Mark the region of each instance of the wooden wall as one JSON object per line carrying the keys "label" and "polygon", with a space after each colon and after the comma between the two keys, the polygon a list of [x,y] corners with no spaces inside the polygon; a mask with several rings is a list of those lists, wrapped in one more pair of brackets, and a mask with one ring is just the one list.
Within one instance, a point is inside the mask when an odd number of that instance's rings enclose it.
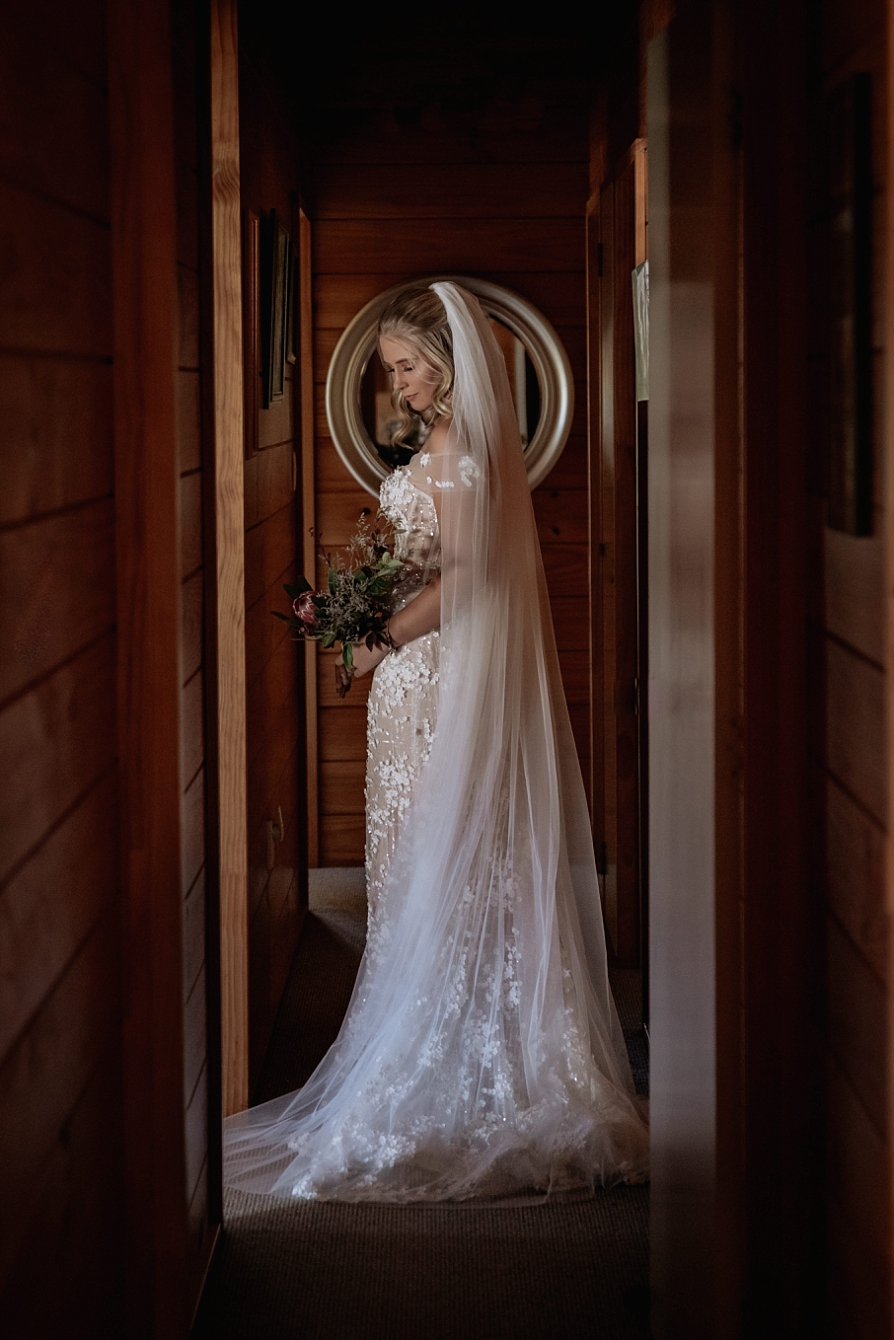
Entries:
{"label": "wooden wall", "polygon": [[205,330],[203,269],[207,267],[207,189],[200,176],[209,125],[199,97],[204,86],[207,34],[189,0],[174,0],[171,9],[175,171],[177,219],[177,303],[178,337],[176,384],[181,604],[179,651],[180,715],[181,858],[186,1176],[193,1295],[201,1285],[213,1223],[219,1222],[215,1156],[217,1141],[210,1130],[219,1102],[213,1062],[209,1070],[208,990],[216,987],[217,968],[208,964],[206,832],[206,731],[208,661],[204,621],[206,552],[204,519],[210,442],[204,406],[208,390],[208,344]]}
{"label": "wooden wall", "polygon": [[[821,453],[814,450],[810,494],[817,565],[824,570],[824,583],[816,589],[811,623],[814,664],[820,669],[814,742],[817,791],[825,828],[825,869],[818,893],[824,900],[825,1070],[829,1270],[833,1335],[858,1340],[888,1336],[891,1328],[889,1191],[892,1105],[886,1078],[886,1051],[890,1043],[889,930],[885,886],[890,770],[886,741],[886,701],[890,693],[886,648],[890,635],[890,591],[886,591],[885,500],[890,464],[886,427],[886,289],[881,279],[889,262],[887,180],[886,7],[877,0],[858,5],[826,5],[816,26],[811,79],[814,121],[820,125],[824,97],[854,71],[870,71],[872,82],[873,240],[873,318],[874,484],[873,535],[861,539],[826,527]],[[812,442],[821,445],[828,368],[820,283],[815,284],[810,347]],[[821,275],[827,214],[824,163],[816,151],[812,157],[810,242],[813,275]]]}
{"label": "wooden wall", "polygon": [[0,734],[4,773],[0,825],[0,1172],[0,1328],[7,1335],[120,1333],[122,1298],[122,1151],[120,940],[116,838],[116,669],[109,142],[104,5],[91,0],[76,9],[54,4],[12,4],[5,9],[0,56],[0,119],[16,133],[4,135],[0,149],[0,232],[5,257],[0,318],[0,395],[4,483],[0,495],[0,608],[4,627],[0,697]]}
{"label": "wooden wall", "polygon": [[[584,776],[590,772],[590,653],[584,268],[588,146],[586,105],[545,105],[533,110],[522,99],[468,112],[434,111],[421,120],[398,119],[390,110],[353,117],[351,132],[316,147],[305,185],[313,228],[316,526],[322,545],[334,548],[347,541],[369,497],[344,469],[329,438],[324,409],[324,384],[330,358],[342,330],[367,300],[394,283],[435,273],[473,274],[505,285],[531,300],[553,323],[567,349],[576,380],[576,410],[571,436],[562,458],[534,496],[566,691]],[[332,690],[333,655],[318,652],[320,865],[362,864],[364,836],[365,691],[361,681],[341,704]]]}
{"label": "wooden wall", "polygon": [[[285,396],[263,409],[260,368],[256,368],[254,393],[246,396],[255,423],[247,424],[247,451],[244,476],[245,526],[247,750],[248,772],[250,1085],[255,1085],[292,958],[306,901],[305,778],[303,725],[304,661],[284,624],[272,617],[271,610],[287,611],[288,603],[281,584],[295,580],[299,539],[300,492],[296,492],[299,443],[295,366],[287,363]],[[271,59],[268,28],[256,35],[247,6],[243,8],[240,31],[240,125],[243,212],[265,217],[273,209],[298,248],[298,155],[296,110]],[[282,809],[284,840],[275,843],[273,869],[267,865],[267,825]]]}

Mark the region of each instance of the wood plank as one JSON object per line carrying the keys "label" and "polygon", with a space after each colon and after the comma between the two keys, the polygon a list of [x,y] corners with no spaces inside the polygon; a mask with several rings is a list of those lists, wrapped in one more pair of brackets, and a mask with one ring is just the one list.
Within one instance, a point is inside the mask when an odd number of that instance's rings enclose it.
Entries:
{"label": "wood plank", "polygon": [[543,564],[550,597],[576,597],[587,596],[589,589],[589,559],[588,546],[557,543],[543,546]]}
{"label": "wood plank", "polygon": [[826,974],[828,1037],[830,1051],[860,1097],[879,1131],[885,1130],[888,1117],[885,1060],[887,1005],[884,987],[833,918],[827,920],[826,947]]}
{"label": "wood plank", "polygon": [[181,684],[188,682],[203,663],[203,629],[204,575],[201,570],[183,583],[181,591],[181,626],[179,642],[180,666],[179,672]]}
{"label": "wood plank", "polygon": [[202,465],[201,436],[201,387],[199,371],[178,369],[175,382],[175,409],[176,435],[178,447],[178,470],[180,474],[199,469]]}
{"label": "wood plank", "polygon": [[179,478],[179,514],[180,570],[182,576],[186,578],[202,566],[203,558],[203,476],[201,470]]}
{"label": "wood plank", "polygon": [[[483,276],[524,296],[543,312],[555,326],[583,326],[585,317],[583,256],[577,264],[575,252],[556,270],[485,270]],[[364,305],[386,289],[411,277],[403,270],[395,269],[390,272],[332,273],[317,263],[314,279],[314,309],[316,329],[333,328],[342,331]],[[459,273],[470,273],[465,265]]]}
{"label": "wood plank", "polygon": [[263,598],[277,578],[295,558],[297,545],[297,521],[295,508],[291,499],[286,506],[247,532],[244,538],[245,570],[245,600],[247,609]]}
{"label": "wood plank", "polygon": [[290,566],[284,573],[278,574],[271,586],[257,602],[246,613],[246,661],[247,683],[254,682],[262,672],[264,667],[277,652],[282,643],[292,637],[291,632],[282,621],[273,617],[272,610],[289,614],[289,600],[282,588],[282,583],[290,581],[295,575],[294,566]]}
{"label": "wood plank", "polygon": [[589,708],[590,698],[590,654],[588,650],[581,651],[563,651],[559,656],[560,667],[567,705],[584,706]]}
{"label": "wood plank", "polygon": [[867,1252],[862,1243],[855,1235],[840,1203],[832,1194],[827,1199],[826,1227],[829,1268],[829,1334],[853,1340],[890,1340],[891,1322],[888,1299],[878,1287],[879,1280],[884,1278],[885,1264]]}
{"label": "wood plank", "polygon": [[879,524],[874,536],[858,538],[823,527],[825,581],[823,587],[825,598],[825,625],[828,630],[880,665],[886,661],[884,612],[885,548],[883,525]]}
{"label": "wood plank", "polygon": [[118,917],[111,909],[99,922],[0,1069],[0,1179],[4,1188],[4,1214],[0,1223],[0,1255],[6,1256],[18,1232],[18,1218],[31,1196],[35,1179],[52,1151],[102,1053],[110,1045],[120,1017],[118,970],[120,951]]}
{"label": "wood plank", "polygon": [[832,1195],[842,1207],[850,1229],[860,1242],[863,1249],[880,1265],[887,1257],[890,1238],[890,1211],[885,1180],[879,1174],[889,1159],[888,1142],[874,1125],[844,1073],[834,1061],[828,1060],[826,1070],[828,1165],[828,1185]]}
{"label": "wood plank", "polygon": [[181,788],[186,787],[195,776],[204,759],[204,686],[202,673],[197,672],[180,691],[180,770]]}
{"label": "wood plank", "polygon": [[258,757],[270,735],[277,732],[291,737],[296,742],[299,734],[299,715],[298,644],[288,637],[279,646],[276,653],[265,665],[260,675],[249,684],[247,698],[247,754],[249,773],[254,772]]}
{"label": "wood plank", "polygon": [[830,639],[826,639],[826,756],[829,769],[869,810],[880,822],[884,822],[887,812],[887,773],[884,746],[884,700],[885,682],[883,672]]}
{"label": "wood plank", "polygon": [[250,799],[247,814],[248,832],[253,834],[266,818],[276,818],[277,808],[281,806],[289,835],[289,843],[293,842],[298,829],[292,814],[300,793],[297,732],[287,732],[274,726],[267,735],[265,748],[261,750],[248,774]]}
{"label": "wood plank", "polygon": [[265,450],[260,450],[246,460],[244,475],[245,525],[247,530],[281,510],[294,496],[295,451],[293,443],[286,442]]}
{"label": "wood plank", "polygon": [[[313,276],[310,220],[302,207],[298,211],[299,318],[299,367],[301,371],[298,388],[300,420],[301,512],[301,552],[298,560],[304,570],[313,569],[315,547],[315,465],[313,384],[308,371],[312,364],[312,350],[314,331]],[[318,759],[316,681],[311,650],[305,649],[304,678],[304,724],[306,736],[307,863],[315,867],[319,858],[319,818],[317,765]]]}
{"label": "wood plank", "polygon": [[205,860],[205,777],[203,768],[198,772],[182,795],[180,807],[181,836],[180,873],[180,886],[183,897],[194,883]]}
{"label": "wood plank", "polygon": [[189,892],[183,904],[183,998],[187,999],[205,962],[206,954],[206,924],[205,869],[204,866]]}
{"label": "wood plank", "polygon": [[570,651],[590,651],[590,616],[589,603],[583,596],[552,596],[550,605],[557,645],[561,654]]}
{"label": "wood plank", "polygon": [[321,708],[319,713],[320,755],[321,762],[335,761],[366,760],[366,712],[364,708],[347,705],[346,699],[346,705],[335,708]]}
{"label": "wood plank", "polygon": [[108,105],[103,89],[77,69],[49,45],[44,34],[26,31],[6,22],[0,58],[0,171],[6,180],[106,223],[109,216],[108,158]]}
{"label": "wood plank", "polygon": [[0,881],[8,873],[105,771],[116,754],[116,722],[110,706],[115,701],[114,638],[110,635],[95,644],[0,714],[0,754],[4,759],[6,784],[0,797]]}
{"label": "wood plank", "polygon": [[18,351],[57,352],[108,359],[112,352],[111,303],[108,227],[0,181],[0,254],[16,257],[16,264],[5,272],[4,300],[0,310],[0,348]]}
{"label": "wood plank", "polygon": [[194,1194],[208,1154],[208,1073],[206,1064],[202,1070],[186,1109],[185,1139],[186,1155],[186,1192],[187,1204]]}
{"label": "wood plank", "polygon": [[101,0],[83,0],[75,10],[59,5],[57,0],[6,0],[4,9],[10,21],[34,35],[35,39],[59,54],[69,65],[79,70],[101,88],[105,88],[108,77],[106,37],[106,9]]}
{"label": "wood plank", "polygon": [[534,169],[516,164],[466,164],[461,172],[463,189],[458,191],[456,173],[428,173],[425,190],[420,193],[417,175],[407,171],[405,164],[337,164],[330,161],[318,165],[312,175],[311,193],[313,216],[319,229],[329,220],[483,219],[572,217],[577,220],[582,216],[588,193],[588,177],[586,161],[541,163]]}
{"label": "wood plank", "polygon": [[[203,966],[185,1002],[184,1011],[184,1092],[188,1106],[204,1067],[208,1046],[207,1023],[206,976]],[[207,1144],[207,1130],[203,1143],[203,1160]]]}
{"label": "wood plank", "polygon": [[111,368],[107,364],[0,355],[0,421],[5,426],[4,479],[0,497],[0,525],[97,498],[110,496],[113,489]]}
{"label": "wood plank", "polygon": [[547,487],[537,490],[533,496],[535,516],[540,544],[544,547],[557,543],[588,546],[589,538],[588,496],[586,489],[562,489]]}
{"label": "wood plank", "polygon": [[[31,1188],[30,1202],[19,1216],[0,1256],[0,1326],[6,1336],[64,1335],[91,1340],[95,1337],[125,1334],[121,1292],[117,1284],[124,1272],[124,1242],[120,1227],[124,1216],[121,1168],[121,1105],[118,1058],[119,1038],[98,1061],[92,1076]],[[47,1261],[53,1261],[52,1278],[48,1280]]]}
{"label": "wood plank", "polygon": [[[391,109],[365,110],[346,115],[325,146],[326,164],[397,164],[406,167],[415,164],[429,168],[441,165],[475,164],[587,162],[587,123],[582,107],[553,105],[539,108],[533,115],[523,103],[507,102],[501,106],[493,103],[472,130],[454,121],[449,112],[431,104],[415,122],[399,121]],[[315,165],[311,166],[309,189],[314,192]]]}
{"label": "wood plank", "polygon": [[398,275],[411,256],[413,272],[491,272],[494,256],[499,256],[502,267],[518,272],[584,270],[584,232],[578,219],[527,220],[515,218],[487,220],[389,220],[386,224],[364,220],[319,222],[315,226],[315,264],[319,274]]}
{"label": "wood plank", "polygon": [[374,514],[377,509],[376,500],[356,485],[353,493],[344,492],[328,494],[318,493],[317,498],[317,524],[319,544],[328,550],[345,546],[354,534],[364,511],[370,511]]}
{"label": "wood plank", "polygon": [[879,977],[885,981],[889,971],[889,919],[885,905],[884,866],[885,858],[885,833],[876,822],[831,780],[826,778],[826,888],[831,909]]}
{"label": "wood plank", "polygon": [[284,395],[280,400],[275,401],[266,409],[260,407],[258,419],[258,448],[262,450],[286,442],[293,443],[295,438],[293,383],[287,374]]}
{"label": "wood plank", "polygon": [[117,887],[117,861],[107,835],[116,811],[114,776],[110,769],[0,891],[0,960],[5,966],[0,978],[0,1057],[5,1056],[13,1042],[40,1005],[94,925],[103,906],[114,897]]}
{"label": "wood plank", "polygon": [[114,514],[111,500],[105,499],[0,533],[0,605],[3,609],[8,651],[0,664],[0,699],[9,697],[112,627],[115,619],[114,562]]}
{"label": "wood plank", "polygon": [[320,768],[321,796],[321,814],[326,815],[365,815],[365,795],[366,766],[365,759],[345,762],[323,761]]}
{"label": "wood plank", "polygon": [[322,867],[359,866],[364,865],[365,824],[362,816],[330,816],[320,816],[320,863]]}
{"label": "wood plank", "polygon": [[212,231],[214,374],[214,427],[216,466],[216,637],[217,781],[218,861],[220,865],[221,983],[221,1036],[224,1116],[241,1110],[248,1105],[248,848],[245,782],[245,574],[243,472],[243,278],[241,274],[241,217],[239,122],[239,31],[234,0],[212,0],[210,7],[210,105],[212,109]]}

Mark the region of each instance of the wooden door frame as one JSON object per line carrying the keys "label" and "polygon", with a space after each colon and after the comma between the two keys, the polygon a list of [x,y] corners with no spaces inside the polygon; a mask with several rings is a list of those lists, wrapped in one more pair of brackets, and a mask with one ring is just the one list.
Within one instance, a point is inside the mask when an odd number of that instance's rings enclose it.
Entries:
{"label": "wooden door frame", "polygon": [[238,0],[210,0],[210,61],[212,372],[213,505],[208,535],[213,547],[207,608],[209,616],[209,713],[213,719],[213,771],[209,788],[219,904],[222,1103],[224,1116],[246,1108],[249,1100],[248,1001],[248,868],[247,845],[244,509],[244,412],[238,46]]}

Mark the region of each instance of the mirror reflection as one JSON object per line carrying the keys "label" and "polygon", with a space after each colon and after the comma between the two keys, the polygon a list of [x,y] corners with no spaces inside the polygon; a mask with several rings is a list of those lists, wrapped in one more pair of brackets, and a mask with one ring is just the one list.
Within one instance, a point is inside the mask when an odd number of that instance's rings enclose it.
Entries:
{"label": "mirror reflection", "polygon": [[[391,436],[396,424],[391,399],[389,379],[375,348],[364,369],[360,386],[360,411],[365,428],[381,459],[392,468],[408,463],[414,453],[409,446],[391,446]],[[536,433],[541,413],[541,391],[535,367],[523,342],[501,321],[489,313],[488,320],[505,358],[510,387],[516,409],[522,445],[526,449]]]}

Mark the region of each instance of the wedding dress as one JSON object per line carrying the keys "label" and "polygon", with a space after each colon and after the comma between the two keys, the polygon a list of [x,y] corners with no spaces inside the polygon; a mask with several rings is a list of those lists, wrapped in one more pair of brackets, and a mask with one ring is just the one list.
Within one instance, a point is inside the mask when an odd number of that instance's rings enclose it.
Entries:
{"label": "wedding dress", "polygon": [[348,1012],[337,1040],[304,1088],[225,1121],[225,1183],[245,1190],[306,1198],[403,1202],[528,1197],[646,1178],[649,1142],[642,1103],[635,1095],[608,977],[597,880],[585,798],[561,684],[523,456],[501,352],[474,297],[450,282],[433,285],[449,315],[456,367],[448,450],[434,455],[423,451],[382,485],[382,508],[395,524],[406,576],[398,603],[412,599],[438,571],[441,578],[441,628],[388,655],[375,671],[369,706],[367,793],[368,940]]}

